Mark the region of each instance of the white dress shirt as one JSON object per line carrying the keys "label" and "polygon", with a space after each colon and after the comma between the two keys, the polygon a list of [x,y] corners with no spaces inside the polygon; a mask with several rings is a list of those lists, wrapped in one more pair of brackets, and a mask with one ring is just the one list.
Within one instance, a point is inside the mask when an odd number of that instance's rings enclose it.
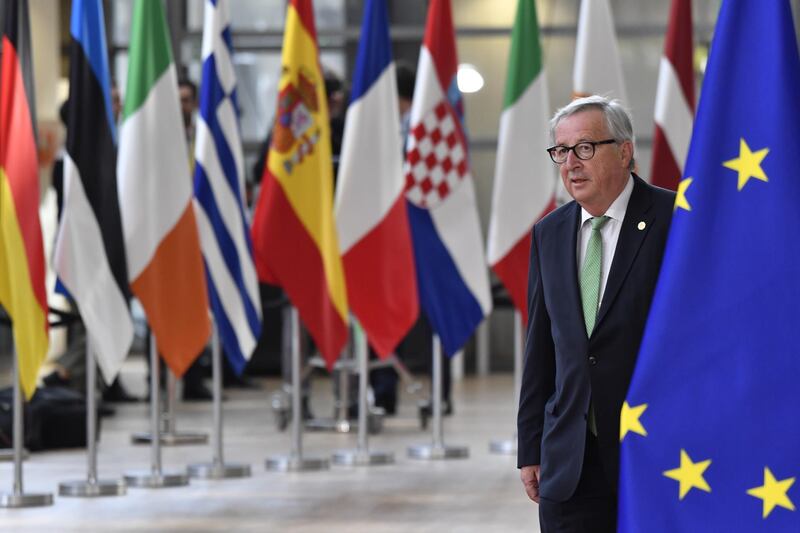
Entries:
{"label": "white dress shirt", "polygon": [[[602,240],[602,255],[601,284],[598,302],[598,308],[601,304],[622,225],[633,188],[633,177],[629,175],[629,179],[624,189],[604,213],[609,219],[600,231]],[[579,228],[577,243],[578,273],[579,277],[584,263],[587,249],[592,230],[591,219],[592,215],[581,207],[581,224]]]}

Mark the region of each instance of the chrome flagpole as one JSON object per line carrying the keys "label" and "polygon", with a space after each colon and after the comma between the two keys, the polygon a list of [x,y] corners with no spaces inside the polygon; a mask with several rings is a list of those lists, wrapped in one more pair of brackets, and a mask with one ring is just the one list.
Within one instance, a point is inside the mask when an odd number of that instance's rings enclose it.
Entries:
{"label": "chrome flagpole", "polygon": [[12,354],[13,360],[13,412],[12,429],[14,473],[12,493],[0,493],[0,508],[15,508],[45,506],[52,505],[53,501],[52,494],[46,493],[23,493],[22,467],[23,455],[23,404],[18,357],[14,350]]}
{"label": "chrome flagpole", "polygon": [[[181,445],[204,444],[208,443],[208,435],[203,433],[191,432],[177,432],[176,427],[177,380],[172,370],[166,367],[167,376],[166,391],[166,408],[163,414],[163,426],[159,425],[159,430],[160,444],[168,446]],[[132,444],[150,444],[154,433],[150,432],[136,432],[131,437]]]}
{"label": "chrome flagpole", "polygon": [[96,381],[96,363],[90,338],[87,331],[86,342],[86,371],[87,447],[87,480],[63,482],[59,484],[59,495],[63,496],[86,497],[111,496],[125,495],[126,487],[124,480],[97,480],[97,430]]}
{"label": "chrome flagpole", "polygon": [[[149,471],[132,472],[124,475],[127,486],[143,488],[156,488],[188,485],[188,476],[181,472],[162,472],[161,443],[160,438],[152,438],[150,442],[151,446],[151,467]],[[161,406],[160,405],[160,372],[158,350],[155,335],[150,331],[150,350],[151,372],[150,388],[151,410],[151,435],[159,435]]]}
{"label": "chrome flagpole", "polygon": [[216,320],[212,319],[212,368],[213,390],[213,421],[214,429],[212,437],[213,449],[212,463],[200,463],[188,465],[188,472],[190,477],[206,479],[221,479],[250,477],[252,472],[249,464],[225,464],[223,457],[223,422],[222,399],[222,386],[223,376],[221,347]]}
{"label": "chrome flagpole", "polygon": [[466,446],[450,445],[444,445],[442,410],[442,357],[441,342],[439,336],[434,333],[433,338],[432,404],[433,410],[432,433],[433,440],[431,444],[410,446],[407,453],[410,458],[426,460],[441,459],[466,458],[469,456],[469,450]]}
{"label": "chrome flagpole", "polygon": [[[516,415],[518,409],[521,384],[523,349],[523,335],[522,316],[520,312],[515,309],[514,314],[514,374],[513,378],[514,388],[514,400],[513,411]],[[515,430],[512,439],[498,440],[494,440],[490,442],[490,452],[495,454],[512,455],[517,453],[517,435]]]}
{"label": "chrome flagpole", "polygon": [[367,341],[363,330],[355,318],[351,316],[353,334],[359,377],[358,412],[358,433],[357,448],[353,450],[341,450],[334,453],[332,457],[332,462],[337,465],[358,466],[389,464],[394,462],[394,454],[390,452],[376,451],[370,451],[368,444],[369,407],[367,397],[369,370]]}
{"label": "chrome flagpole", "polygon": [[303,471],[313,471],[329,468],[329,462],[326,458],[304,457],[302,451],[302,435],[303,423],[301,409],[301,366],[299,314],[296,308],[292,306],[290,314],[292,382],[292,448],[288,456],[279,456],[269,457],[266,461],[266,469],[272,471],[290,472]]}

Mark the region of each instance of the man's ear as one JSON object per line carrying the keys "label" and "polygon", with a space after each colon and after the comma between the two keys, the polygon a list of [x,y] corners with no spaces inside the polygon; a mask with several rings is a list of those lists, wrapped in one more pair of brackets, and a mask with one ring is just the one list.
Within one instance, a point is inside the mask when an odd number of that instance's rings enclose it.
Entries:
{"label": "man's ear", "polygon": [[628,169],[631,161],[633,157],[633,143],[629,140],[623,142],[620,146],[620,152],[624,168]]}

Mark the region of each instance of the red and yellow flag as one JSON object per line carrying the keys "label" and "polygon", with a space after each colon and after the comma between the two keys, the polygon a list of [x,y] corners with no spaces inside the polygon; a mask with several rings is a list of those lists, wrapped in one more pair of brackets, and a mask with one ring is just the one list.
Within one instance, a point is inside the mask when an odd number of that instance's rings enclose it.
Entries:
{"label": "red and yellow flag", "polygon": [[292,0],[287,11],[282,57],[282,74],[279,86],[278,108],[260,194],[254,216],[252,232],[255,261],[260,280],[281,286],[297,310],[330,368],[336,360],[346,341],[348,309],[345,284],[333,213],[333,173],[328,109],[323,76],[320,66],[311,0]]}
{"label": "red and yellow flag", "polygon": [[26,396],[30,397],[35,390],[37,373],[48,349],[48,332],[44,253],[39,218],[39,187],[38,164],[33,116],[33,88],[31,71],[27,0],[8,0],[4,3],[2,43],[2,62],[0,68],[0,303],[7,311],[13,322],[13,331],[19,368],[20,383]]}

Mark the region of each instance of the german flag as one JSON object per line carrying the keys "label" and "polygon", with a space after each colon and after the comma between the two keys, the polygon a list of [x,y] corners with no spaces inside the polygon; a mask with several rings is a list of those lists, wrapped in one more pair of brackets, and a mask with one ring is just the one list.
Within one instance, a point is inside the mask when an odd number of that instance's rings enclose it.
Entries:
{"label": "german flag", "polygon": [[38,215],[40,198],[37,155],[34,124],[34,101],[27,0],[6,0],[3,5],[2,54],[0,72],[0,303],[12,318],[20,381],[25,395],[29,398],[35,390],[37,372],[48,350],[48,332],[44,256],[41,229]]}

